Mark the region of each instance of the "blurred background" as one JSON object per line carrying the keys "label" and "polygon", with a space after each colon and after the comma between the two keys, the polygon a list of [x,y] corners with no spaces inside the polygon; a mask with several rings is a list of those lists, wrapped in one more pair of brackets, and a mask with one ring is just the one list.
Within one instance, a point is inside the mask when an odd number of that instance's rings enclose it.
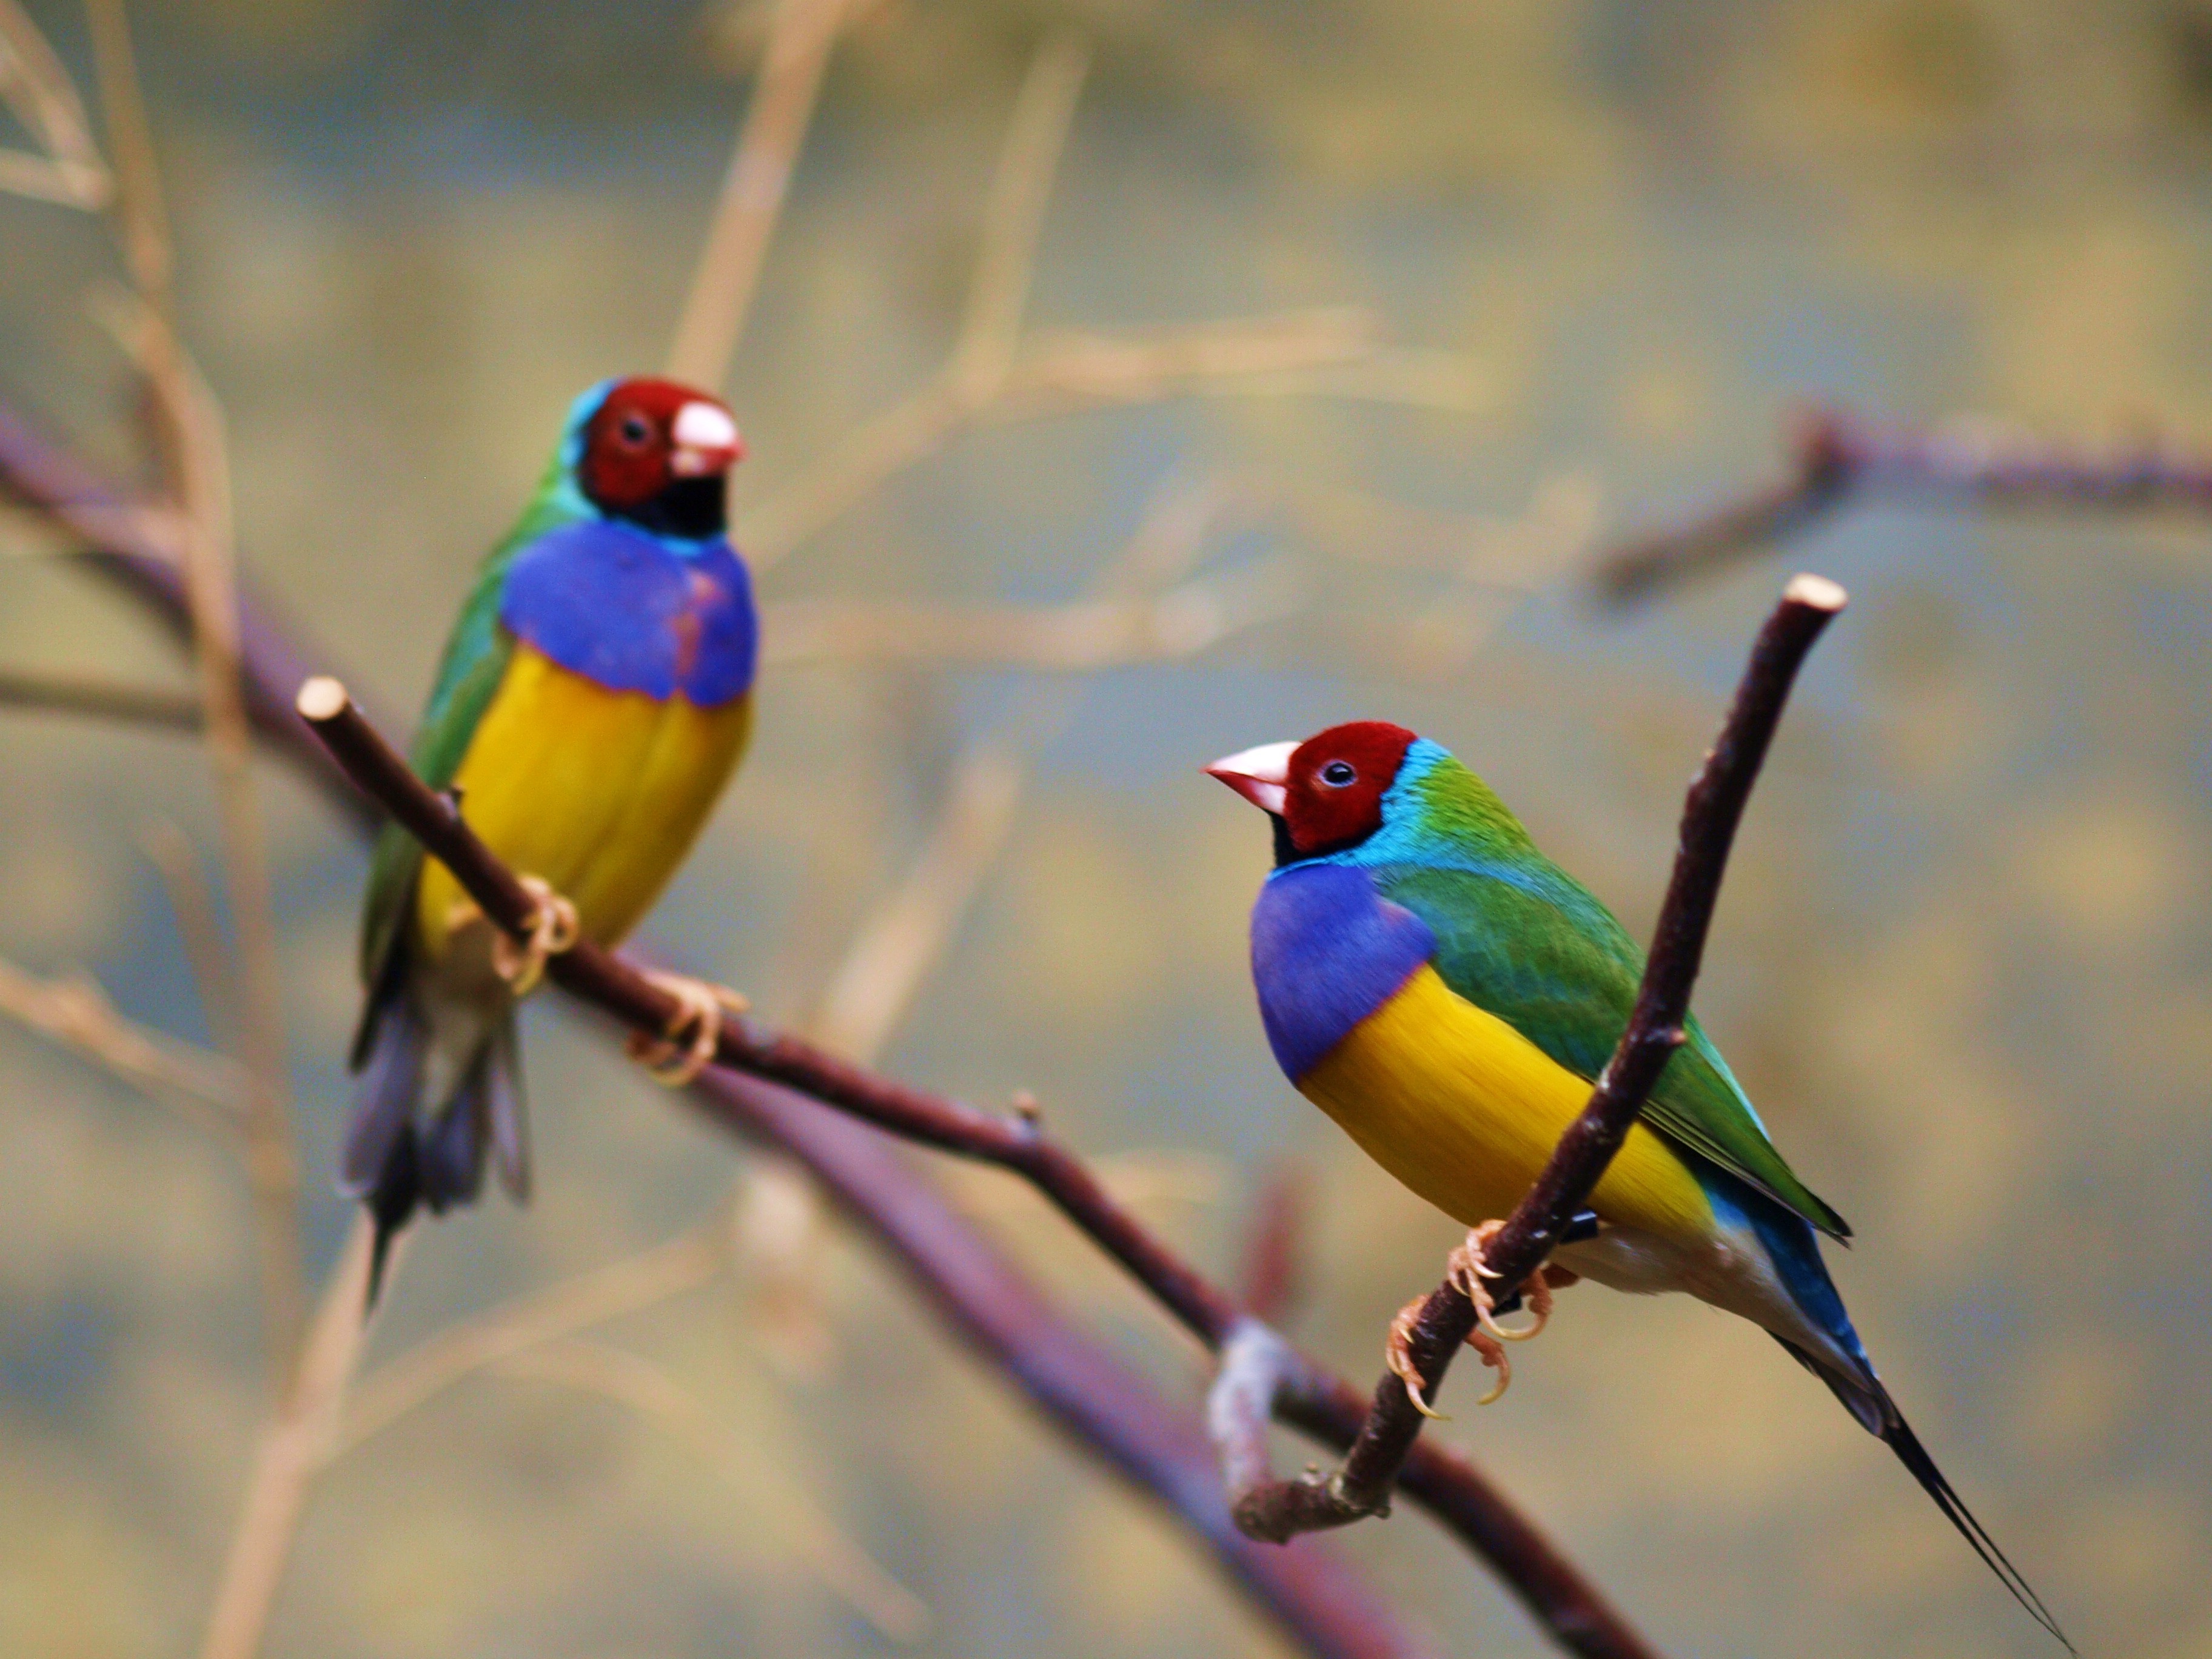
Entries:
{"label": "blurred background", "polygon": [[[1285,1170],[1305,1195],[1291,1333],[1364,1381],[1392,1311],[1434,1280],[1455,1230],[1370,1166],[1275,1072],[1246,978],[1244,915],[1270,854],[1260,820],[1195,769],[1227,750],[1385,716],[1451,746],[1640,934],[1656,911],[1681,797],[1756,623],[1794,568],[1838,579],[1856,601],[1812,662],[1731,868],[1698,1006],[1795,1164],[1859,1230],[1834,1269],[1872,1351],[1929,1447],[2088,1654],[2210,1656],[2212,1123],[2212,526],[2199,517],[1882,502],[1626,616],[1592,602],[1592,562],[1619,538],[1775,473],[1789,411],[1814,398],[1916,424],[1978,416],[2068,441],[2212,441],[2212,7],[1890,0],[1723,4],[887,1],[841,39],[726,389],[751,444],[732,504],[772,608],[754,756],[647,931],[672,957],[894,1071],[988,1103],[1021,1088],[1177,1244],[1226,1279]],[[317,1480],[267,1635],[271,1656],[1263,1655],[1284,1645],[1179,1531],[1059,1437],[787,1172],[710,1133],[550,1002],[528,1018],[540,1190],[423,1231],[388,1296],[366,1372],[506,1302],[734,1216],[736,1265],[591,1331],[594,1360],[469,1370],[368,1431]],[[240,560],[395,726],[417,709],[475,560],[524,499],[577,390],[665,359],[770,20],[744,5],[144,0],[132,17],[174,234],[179,325],[228,415]],[[198,1642],[268,1404],[247,1189],[220,1140],[15,1019],[0,1024],[0,1649],[13,1656],[181,1654]],[[1579,1291],[1483,1412],[1465,1366],[1432,1432],[1469,1449],[1669,1654],[1993,1656],[2053,1653],[1885,1451],[1756,1331],[1693,1305]],[[42,980],[88,973],[130,1021],[198,1045],[224,1036],[193,976],[192,871],[220,885],[217,799],[192,741],[82,719],[0,710],[0,956]],[[66,206],[0,195],[0,392],[125,479],[146,478],[109,229]],[[319,797],[261,769],[311,1281],[325,1273],[350,1218],[331,1192],[362,849]],[[0,520],[0,666],[191,687],[169,643],[21,514]],[[1203,1388],[1195,1350],[1085,1243],[1007,1178],[932,1161],[958,1202],[1178,1400]],[[1333,1540],[1452,1655],[1552,1651],[1482,1568],[1414,1510]],[[1042,204],[1014,375],[940,409],[1001,173]],[[85,17],[36,0],[28,12],[90,95]]]}

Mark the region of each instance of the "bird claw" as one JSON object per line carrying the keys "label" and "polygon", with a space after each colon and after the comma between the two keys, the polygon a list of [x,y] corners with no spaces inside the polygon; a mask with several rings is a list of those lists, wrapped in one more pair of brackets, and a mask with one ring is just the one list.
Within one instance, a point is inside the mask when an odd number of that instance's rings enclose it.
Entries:
{"label": "bird claw", "polygon": [[1540,1266],[1528,1275],[1520,1290],[1533,1320],[1526,1327],[1509,1328],[1498,1323],[1496,1298],[1485,1282],[1498,1276],[1486,1265],[1486,1250],[1505,1224],[1492,1218],[1471,1230],[1463,1243],[1447,1257],[1447,1279],[1475,1306],[1479,1330],[1495,1342],[1516,1342],[1531,1340],[1543,1330],[1553,1309],[1553,1288],[1547,1278],[1548,1269]]}
{"label": "bird claw", "polygon": [[659,1037],[633,1032],[626,1047],[630,1056],[646,1066],[648,1076],[671,1088],[690,1085],[714,1060],[719,1048],[725,1013],[742,1015],[750,1007],[748,1000],[731,988],[693,977],[650,971],[646,977],[675,1000],[679,1006]]}
{"label": "bird claw", "polygon": [[[1474,1228],[1447,1259],[1446,1281],[1474,1304],[1477,1323],[1466,1340],[1485,1366],[1498,1373],[1496,1385],[1475,1403],[1492,1404],[1507,1392],[1513,1374],[1504,1344],[1530,1340],[1542,1331],[1553,1310],[1554,1289],[1576,1282],[1576,1276],[1566,1270],[1540,1267],[1526,1279],[1519,1292],[1533,1317],[1528,1327],[1506,1328],[1496,1322],[1497,1299],[1487,1282],[1499,1277],[1486,1263],[1486,1249],[1505,1224],[1494,1218]],[[1393,1320],[1386,1343],[1387,1368],[1401,1381],[1413,1406],[1426,1418],[1443,1419],[1425,1398],[1427,1384],[1413,1359],[1411,1340],[1426,1297],[1410,1302]]]}
{"label": "bird claw", "polygon": [[1388,1370],[1400,1379],[1412,1404],[1423,1416],[1434,1420],[1449,1420],[1446,1415],[1430,1407],[1425,1397],[1426,1382],[1413,1361],[1411,1351],[1412,1336],[1427,1297],[1420,1297],[1407,1304],[1392,1320],[1386,1341],[1386,1364]]}
{"label": "bird claw", "polygon": [[495,930],[490,945],[493,969],[507,983],[514,997],[527,995],[542,981],[550,957],[571,950],[580,937],[580,922],[574,904],[540,878],[525,873],[517,878],[537,902],[527,937],[519,939],[502,930]]}

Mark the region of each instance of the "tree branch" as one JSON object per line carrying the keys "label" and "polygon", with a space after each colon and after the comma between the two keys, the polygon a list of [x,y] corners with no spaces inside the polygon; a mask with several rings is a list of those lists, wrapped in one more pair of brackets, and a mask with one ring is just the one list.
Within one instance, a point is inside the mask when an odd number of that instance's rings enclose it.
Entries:
{"label": "tree branch", "polygon": [[[1353,1601],[1369,1610],[1369,1640],[1392,1623],[1332,1561],[1251,1547],[1230,1528],[1218,1480],[1158,1449],[1181,1433],[1164,1403],[1147,1424],[1122,1393],[1091,1393],[1083,1366],[1115,1364],[1043,1304],[1036,1290],[900,1159],[811,1103],[726,1073],[711,1071],[694,1085],[690,1097],[715,1115],[752,1127],[808,1166],[854,1221],[899,1255],[939,1310],[1055,1420],[1157,1497],[1204,1539],[1267,1609],[1324,1653],[1383,1651],[1324,1639]],[[792,1080],[820,1082],[830,1103],[922,1142],[1000,1164],[1030,1181],[1211,1348],[1225,1340],[1241,1310],[1118,1208],[1080,1163],[1023,1121],[1001,1118],[863,1073],[779,1040],[762,1058],[781,1062]],[[1650,1659],[1653,1652],[1587,1579],[1463,1456],[1431,1443],[1416,1443],[1399,1476],[1400,1487],[1473,1549],[1563,1648],[1586,1659]],[[97,550],[81,556],[181,635],[187,624],[177,575],[155,527],[72,458],[52,448],[0,404],[0,491],[35,507]],[[383,818],[294,710],[290,693],[304,677],[304,656],[259,604],[241,602],[239,644],[248,708],[258,729],[365,829]],[[1277,1417],[1342,1451],[1352,1445],[1366,1413],[1364,1398],[1345,1380],[1304,1364],[1276,1390]],[[656,1022],[669,1012],[657,991],[641,1012]],[[1307,1609],[1316,1598],[1334,1613],[1316,1624]],[[1014,1317],[1027,1307],[1038,1309],[1042,1324]]]}
{"label": "tree branch", "polygon": [[[908,1139],[1005,1168],[1024,1177],[1128,1271],[1208,1346],[1218,1346],[1243,1316],[1232,1302],[1115,1202],[1078,1157],[1045,1137],[1036,1121],[1024,1114],[995,1115],[866,1071],[796,1037],[739,1018],[724,1023],[715,1048],[717,1066],[786,1087]],[[483,846],[451,804],[420,781],[330,678],[316,678],[301,690],[300,713],[351,778],[442,861],[494,925],[520,937],[531,930],[537,902],[517,878]],[[1436,1455],[1407,1488],[1431,1506],[1499,1570],[1576,1652],[1641,1656],[1649,1651],[1486,1483],[1458,1461]],[[677,999],[626,961],[586,939],[551,960],[548,973],[567,991],[635,1029],[658,1034],[669,1029],[681,1012]],[[1282,1401],[1286,1419],[1350,1446],[1362,1415],[1351,1389],[1315,1369]],[[1525,1577],[1506,1562],[1539,1561],[1540,1571]],[[1544,1598],[1557,1594],[1565,1604],[1554,1608]]]}
{"label": "tree branch", "polygon": [[[1560,1241],[1628,1134],[1668,1059],[1686,1038],[1683,1024],[1734,835],[1800,664],[1846,599],[1843,589],[1821,577],[1801,574],[1793,580],[1760,633],[1719,737],[1688,791],[1675,864],[1632,1016],[1583,1112],[1562,1136],[1543,1172],[1484,1252],[1498,1301],[1510,1299]],[[1385,1373],[1357,1440],[1339,1471],[1284,1483],[1265,1480],[1265,1449],[1251,1425],[1254,1407],[1283,1382],[1292,1362],[1267,1333],[1242,1328],[1229,1346],[1214,1392],[1215,1416],[1240,1528],[1254,1537],[1279,1540],[1383,1513],[1400,1471],[1419,1436],[1422,1415],[1398,1375]],[[1448,1280],[1426,1298],[1413,1333],[1411,1357],[1432,1397],[1453,1358],[1476,1326],[1475,1305]]]}
{"label": "tree branch", "polygon": [[1835,410],[1817,410],[1796,417],[1789,441],[1790,468],[1784,478],[1729,500],[1675,526],[1628,541],[1597,561],[1593,580],[1599,599],[1614,607],[1630,608],[1672,586],[1759,554],[1804,532],[1849,502],[1874,495],[1940,501],[1961,500],[1996,507],[2080,507],[2120,511],[2172,507],[2212,510],[2212,459],[2173,453],[2149,441],[2104,451],[2033,441],[1984,426],[1939,431],[1885,428]]}

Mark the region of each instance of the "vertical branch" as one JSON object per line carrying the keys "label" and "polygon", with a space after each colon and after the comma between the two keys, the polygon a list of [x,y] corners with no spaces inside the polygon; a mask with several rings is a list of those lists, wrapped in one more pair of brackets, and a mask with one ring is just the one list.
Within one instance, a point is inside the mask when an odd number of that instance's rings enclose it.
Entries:
{"label": "vertical branch", "polygon": [[[1847,602],[1842,587],[1807,573],[1793,578],[1759,633],[1719,735],[1692,781],[1685,803],[1674,865],[1631,1018],[1583,1110],[1560,1137],[1547,1165],[1486,1249],[1486,1273],[1500,1298],[1511,1297],[1566,1237],[1573,1218],[1629,1134],[1667,1062],[1684,1041],[1689,1001],[1735,831],[1799,668],[1821,633]],[[1239,1327],[1215,1386],[1215,1422],[1238,1526],[1250,1536],[1277,1541],[1382,1513],[1420,1431],[1423,1409],[1395,1370],[1378,1382],[1365,1421],[1338,1472],[1285,1482],[1251,1479],[1266,1467],[1264,1444],[1253,1427],[1250,1402],[1298,1385],[1289,1355],[1269,1333]],[[1477,1322],[1474,1304],[1449,1279],[1424,1302],[1409,1343],[1413,1367],[1431,1394]]]}
{"label": "vertical branch", "polygon": [[329,1455],[366,1334],[365,1305],[372,1231],[366,1219],[357,1218],[335,1265],[306,1339],[290,1387],[261,1438],[243,1506],[201,1648],[201,1659],[251,1659],[259,1650],[273,1601],[294,1543],[311,1481]]}
{"label": "vertical branch", "polygon": [[981,402],[994,397],[1012,368],[1045,214],[1088,66],[1088,50],[1079,37],[1065,33],[1054,35],[1038,52],[1021,89],[985,210],[981,246],[948,378],[953,387]]}
{"label": "vertical branch", "polygon": [[41,147],[43,156],[20,151],[0,152],[0,187],[97,211],[112,198],[112,182],[94,143],[81,99],[60,61],[16,0],[0,0],[0,97]]}
{"label": "vertical branch", "polygon": [[144,313],[135,332],[171,503],[178,515],[197,670],[222,823],[228,896],[238,942],[241,998],[238,1056],[251,1080],[246,1156],[256,1217],[269,1370],[273,1389],[281,1398],[300,1335],[304,1297],[298,1241],[297,1182],[286,1079],[280,982],[264,831],[252,769],[252,738],[240,677],[228,461],[221,412],[185,355],[175,325],[171,254],[157,168],[121,0],[91,0],[88,9],[118,181],[117,220],[124,255]]}
{"label": "vertical branch", "polygon": [[763,264],[847,6],[847,0],[780,0],[758,81],[723,182],[719,203],[672,345],[667,368],[672,376],[706,388],[722,386],[758,283]]}

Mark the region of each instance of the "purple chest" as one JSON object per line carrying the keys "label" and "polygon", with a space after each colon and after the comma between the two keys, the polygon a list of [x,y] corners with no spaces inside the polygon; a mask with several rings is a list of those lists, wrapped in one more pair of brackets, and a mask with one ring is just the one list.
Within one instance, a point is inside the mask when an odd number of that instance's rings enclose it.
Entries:
{"label": "purple chest", "polygon": [[559,665],[611,690],[640,692],[661,700],[680,693],[702,708],[725,705],[750,690],[757,659],[757,621],[747,568],[725,540],[680,553],[650,534],[617,524],[595,520],[561,527],[543,536],[517,556],[507,574],[499,611],[502,625]]}
{"label": "purple chest", "polygon": [[1266,1033],[1279,1064],[1293,1083],[1302,1078],[1361,1022],[1391,997],[1435,953],[1435,939],[1427,925],[1409,910],[1381,898],[1366,872],[1345,866],[1317,865],[1281,870],[1263,884],[1250,921],[1252,967]]}

